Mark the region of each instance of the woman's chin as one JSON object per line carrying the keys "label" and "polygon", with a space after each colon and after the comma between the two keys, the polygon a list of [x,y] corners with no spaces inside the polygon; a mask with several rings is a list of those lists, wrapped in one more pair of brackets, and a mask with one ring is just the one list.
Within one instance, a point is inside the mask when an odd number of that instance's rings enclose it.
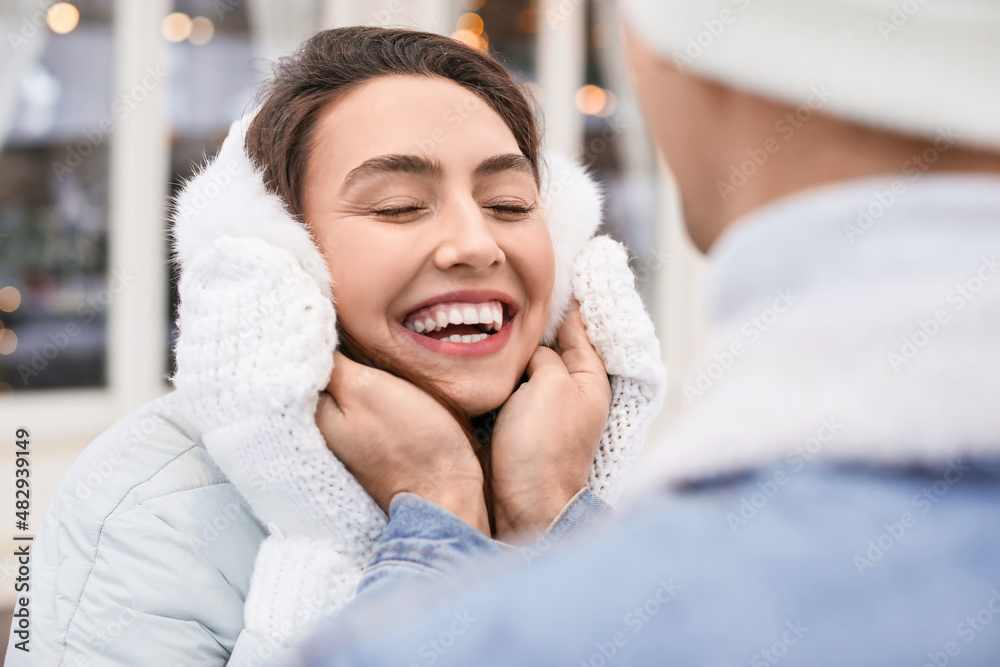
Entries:
{"label": "woman's chin", "polygon": [[453,385],[445,391],[470,417],[477,417],[485,414],[503,405],[510,396],[511,391],[495,391],[491,388],[486,390],[481,387],[465,387]]}
{"label": "woman's chin", "polygon": [[460,399],[459,404],[472,418],[478,417],[490,412],[501,406],[505,402],[506,398],[487,398],[485,397],[473,400],[467,397],[464,399]]}
{"label": "woman's chin", "polygon": [[525,374],[527,361],[515,360],[513,363],[488,375],[489,380],[465,378],[443,389],[454,400],[472,417],[480,416],[503,406],[526,380]]}

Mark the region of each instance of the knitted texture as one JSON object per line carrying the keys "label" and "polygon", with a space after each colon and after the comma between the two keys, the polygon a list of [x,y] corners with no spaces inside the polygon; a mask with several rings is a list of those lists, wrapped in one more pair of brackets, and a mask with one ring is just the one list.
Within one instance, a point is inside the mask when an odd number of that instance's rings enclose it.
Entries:
{"label": "knitted texture", "polygon": [[[336,607],[349,599],[386,520],[384,513],[329,449],[314,419],[320,391],[325,387],[332,371],[336,335],[334,307],[288,252],[257,238],[219,237],[210,249],[188,265],[180,283],[181,336],[177,345],[178,374],[173,378],[192,421],[203,428],[203,441],[214,460],[247,499],[256,517],[278,534],[267,539],[258,555],[245,608],[245,623],[248,630],[282,643],[295,641],[309,631],[302,614]],[[310,606],[304,604],[322,584],[325,595]]]}
{"label": "knitted texture", "polygon": [[[235,122],[217,157],[186,184],[177,201],[173,233],[175,260],[180,267],[176,386],[189,419],[200,428],[206,449],[271,533],[258,553],[244,610],[247,630],[284,646],[296,644],[320,615],[349,602],[387,517],[329,449],[314,420],[319,394],[329,382],[337,340],[335,310],[326,262],[304,225],[291,217],[275,194],[268,192],[242,147],[247,118]],[[610,373],[614,399],[590,477],[590,487],[609,503],[617,498],[627,469],[640,451],[646,428],[660,408],[666,379],[651,323],[636,292],[624,247],[604,236],[590,240],[600,223],[601,196],[595,183],[580,166],[550,155],[542,174],[541,198],[555,253],[556,280],[543,342],[553,341],[573,295],[580,301],[587,333]]]}
{"label": "knitted texture", "polygon": [[614,503],[619,495],[628,470],[638,457],[648,427],[662,405],[666,387],[666,371],[660,359],[659,343],[652,324],[638,295],[625,248],[607,236],[599,236],[589,241],[573,263],[572,289],[581,307],[581,313],[589,337],[610,376],[612,395],[611,409],[589,479],[589,487],[607,502]]}
{"label": "knitted texture", "polygon": [[339,609],[352,598],[362,576],[362,570],[353,558],[343,555],[334,542],[320,538],[300,537],[283,538],[271,536],[262,543],[254,564],[254,579],[245,604],[245,627],[270,630],[268,636],[275,638],[284,646],[293,645],[309,634],[310,630],[323,613]]}

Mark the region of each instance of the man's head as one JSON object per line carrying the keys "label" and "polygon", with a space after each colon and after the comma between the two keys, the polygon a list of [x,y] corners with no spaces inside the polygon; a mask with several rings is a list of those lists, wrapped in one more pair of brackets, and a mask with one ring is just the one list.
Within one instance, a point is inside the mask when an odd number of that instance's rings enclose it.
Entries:
{"label": "man's head", "polygon": [[905,172],[956,171],[1000,173],[1000,125],[994,118],[1000,103],[1000,45],[982,25],[1000,26],[1000,6],[989,0],[964,0],[943,11],[925,9],[894,26],[891,4],[873,0],[626,0],[628,53],[639,98],[650,130],[677,182],[690,235],[701,251],[707,251],[726,227],[740,217],[780,197],[812,187],[855,178]]}

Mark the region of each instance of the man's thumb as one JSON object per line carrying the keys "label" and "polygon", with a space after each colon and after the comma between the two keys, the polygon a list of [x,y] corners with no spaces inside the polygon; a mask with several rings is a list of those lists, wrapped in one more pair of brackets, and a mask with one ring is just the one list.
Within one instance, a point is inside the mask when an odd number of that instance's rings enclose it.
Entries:
{"label": "man's thumb", "polygon": [[560,355],[569,373],[588,373],[602,377],[607,374],[604,365],[589,339],[580,310],[580,304],[574,299],[558,334],[558,343]]}

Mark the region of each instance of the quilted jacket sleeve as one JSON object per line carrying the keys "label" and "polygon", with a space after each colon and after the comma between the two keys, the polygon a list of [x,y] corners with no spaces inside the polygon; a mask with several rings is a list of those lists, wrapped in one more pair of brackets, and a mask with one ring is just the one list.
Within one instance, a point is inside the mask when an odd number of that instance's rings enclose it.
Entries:
{"label": "quilted jacket sleeve", "polygon": [[192,433],[185,431],[179,415],[144,406],[98,437],[75,462],[55,493],[32,547],[30,581],[30,653],[17,649],[12,635],[5,664],[12,667],[128,666],[241,665],[230,654],[254,638],[243,636],[243,606],[255,555],[266,534]]}

